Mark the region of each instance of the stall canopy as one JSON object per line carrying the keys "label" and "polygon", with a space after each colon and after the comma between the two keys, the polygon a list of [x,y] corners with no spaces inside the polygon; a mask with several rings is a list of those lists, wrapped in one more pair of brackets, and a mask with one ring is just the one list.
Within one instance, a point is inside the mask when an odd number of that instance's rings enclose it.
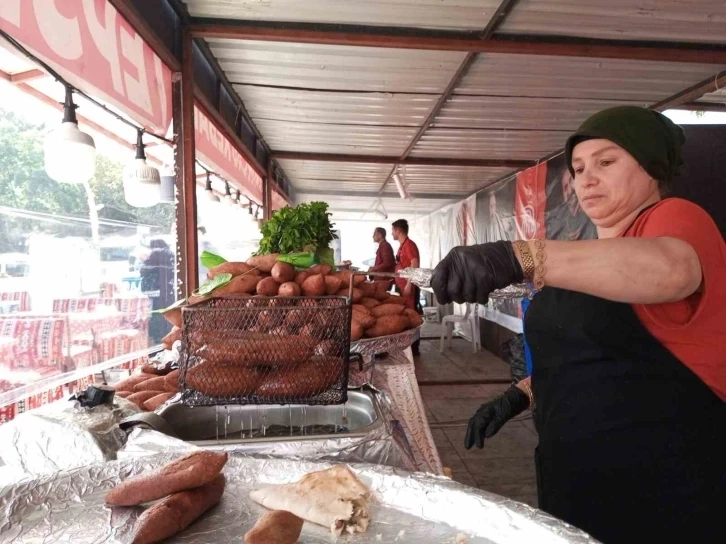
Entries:
{"label": "stall canopy", "polygon": [[[181,7],[195,39],[204,42],[243,103],[248,114],[301,201],[328,200],[337,219],[374,219],[379,199],[390,216],[424,215],[491,185],[556,153],[581,121],[598,110],[620,104],[724,111],[726,76],[726,5],[723,1],[657,2],[638,0],[381,0],[374,3],[331,0],[224,1],[188,0]],[[412,197],[402,200],[399,185]]]}
{"label": "stall canopy", "polygon": [[[196,101],[233,145],[226,167],[242,156],[250,166],[229,174],[243,192],[262,200],[265,177],[273,180],[268,198],[272,209],[291,201],[328,200],[336,220],[381,219],[380,209],[390,216],[420,217],[460,200],[557,154],[569,132],[594,111],[620,104],[726,112],[726,4],[720,0],[683,1],[665,0],[379,0],[370,3],[351,0],[235,0],[74,0],[68,3],[8,1],[0,3],[0,26],[54,66],[67,65],[74,58],[78,68],[64,73],[72,81],[78,76],[103,100],[152,128],[169,127],[171,73],[183,71],[184,34],[192,34],[191,63]],[[14,58],[3,58],[0,75],[25,91],[57,103],[63,90],[32,66]],[[132,149],[134,132],[100,116],[94,122],[111,139]],[[46,16],[36,17],[38,6],[51,6]],[[164,146],[157,153],[150,147],[149,154],[162,162]]]}

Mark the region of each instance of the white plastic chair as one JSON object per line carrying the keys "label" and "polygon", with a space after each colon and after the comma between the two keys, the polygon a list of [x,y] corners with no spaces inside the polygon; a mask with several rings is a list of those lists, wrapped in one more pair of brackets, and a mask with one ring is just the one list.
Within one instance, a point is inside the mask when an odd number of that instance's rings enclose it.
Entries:
{"label": "white plastic chair", "polygon": [[456,323],[459,323],[461,327],[468,325],[472,341],[472,352],[476,353],[480,346],[479,326],[478,325],[479,321],[477,308],[477,304],[467,304],[465,314],[463,315],[451,315],[443,317],[442,322],[442,329],[440,341],[440,352],[444,352],[446,337],[446,346],[450,349],[451,345],[453,330]]}

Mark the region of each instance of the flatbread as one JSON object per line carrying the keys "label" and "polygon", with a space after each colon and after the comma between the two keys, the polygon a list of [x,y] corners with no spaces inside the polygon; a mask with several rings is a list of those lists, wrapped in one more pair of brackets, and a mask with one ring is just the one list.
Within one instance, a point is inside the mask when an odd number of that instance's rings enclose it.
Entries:
{"label": "flatbread", "polygon": [[370,520],[369,489],[357,478],[349,468],[343,465],[338,465],[327,470],[307,474],[296,483],[272,486],[252,491],[250,495],[252,500],[272,510],[286,510],[307,521],[329,528],[336,537],[344,533],[352,534],[366,532]]}

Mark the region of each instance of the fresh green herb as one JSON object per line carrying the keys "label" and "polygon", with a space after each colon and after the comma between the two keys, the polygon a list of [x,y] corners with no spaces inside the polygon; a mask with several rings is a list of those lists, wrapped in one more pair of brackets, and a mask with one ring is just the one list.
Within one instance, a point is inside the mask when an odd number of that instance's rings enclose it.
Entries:
{"label": "fresh green herb", "polygon": [[215,254],[205,250],[201,253],[200,259],[201,263],[204,267],[209,269],[224,263],[227,262],[224,258]]}
{"label": "fresh green herb", "polygon": [[215,276],[214,279],[208,281],[203,284],[195,291],[194,295],[206,295],[210,293],[219,287],[227,284],[231,281],[232,277],[232,273],[223,273]]}
{"label": "fresh green herb", "polygon": [[274,213],[269,221],[264,224],[261,230],[262,238],[257,254],[262,255],[274,253],[285,254],[303,252],[315,253],[319,250],[328,248],[331,241],[336,238],[328,211],[328,204],[323,202],[313,202],[306,204],[301,204],[293,208],[287,207],[281,209]]}
{"label": "fresh green herb", "polygon": [[327,264],[334,268],[335,268],[334,252],[332,248],[327,247],[319,249],[316,253],[317,261],[322,264]]}
{"label": "fresh green herb", "polygon": [[163,313],[183,305],[186,303],[186,299],[180,299],[173,304],[166,308],[154,310],[150,313]]}
{"label": "fresh green herb", "polygon": [[306,252],[302,252],[298,253],[282,254],[278,256],[277,261],[291,264],[297,268],[305,269],[310,267],[317,263],[317,258],[314,253]]}

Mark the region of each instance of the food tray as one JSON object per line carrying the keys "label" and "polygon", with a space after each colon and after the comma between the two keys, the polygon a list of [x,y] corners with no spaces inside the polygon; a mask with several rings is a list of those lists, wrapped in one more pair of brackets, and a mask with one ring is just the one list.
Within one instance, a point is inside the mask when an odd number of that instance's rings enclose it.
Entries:
{"label": "food tray", "polygon": [[[406,542],[446,544],[587,544],[596,542],[583,533],[539,511],[524,505],[441,478],[409,473],[375,465],[350,465],[361,480],[372,488],[376,503],[371,511],[373,520],[366,533],[339,539],[346,544],[373,543],[389,544]],[[6,515],[0,526],[0,542],[21,542],[25,544],[46,544],[52,542],[71,542],[75,544],[127,544],[131,542],[133,526],[143,508],[108,508],[103,505],[105,493],[123,478],[159,467],[177,456],[165,454],[136,460],[96,465],[29,481],[0,489],[0,510]],[[211,542],[241,542],[241,536],[252,527],[265,509],[249,500],[249,492],[256,487],[297,481],[306,473],[325,469],[331,465],[296,460],[247,457],[232,453],[225,469],[227,485],[222,501],[202,518],[169,542],[189,544],[207,544]],[[334,541],[328,529],[306,523],[299,544],[329,544]]]}
{"label": "food tray", "polygon": [[350,347],[351,353],[358,354],[365,356],[372,356],[384,353],[392,353],[402,351],[411,346],[414,342],[420,338],[420,326],[397,334],[390,335],[374,338],[362,339],[356,342],[351,342]]}
{"label": "food tray", "polygon": [[323,297],[224,297],[185,307],[182,312],[183,326],[180,368],[183,403],[192,406],[239,404],[301,404],[314,405],[341,404],[346,401],[350,343],[351,305],[347,296]]}

